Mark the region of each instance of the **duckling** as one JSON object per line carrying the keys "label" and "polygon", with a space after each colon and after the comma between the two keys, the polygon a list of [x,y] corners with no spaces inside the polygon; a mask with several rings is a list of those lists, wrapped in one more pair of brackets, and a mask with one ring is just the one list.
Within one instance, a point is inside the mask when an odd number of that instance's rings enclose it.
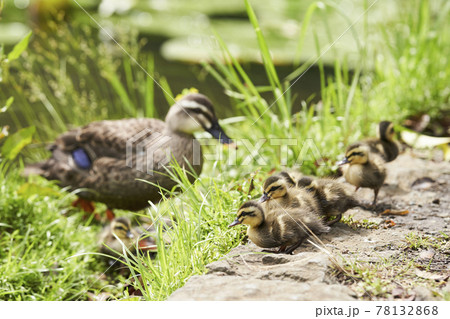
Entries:
{"label": "duckling", "polygon": [[123,250],[123,245],[133,254],[137,253],[136,248],[138,249],[138,252],[145,252],[149,253],[153,256],[157,251],[157,245],[155,237],[156,229],[153,225],[145,225],[137,226],[132,228],[130,220],[124,216],[119,218],[113,219],[109,225],[105,227],[100,236],[99,243],[99,248],[100,252],[109,255],[116,257],[119,257]]}
{"label": "duckling", "polygon": [[388,121],[381,121],[378,126],[377,138],[369,138],[353,144],[353,146],[358,146],[364,144],[369,146],[370,152],[379,154],[386,162],[390,162],[396,159],[399,153],[399,149],[398,144],[394,141],[394,137],[395,133],[393,123]]}
{"label": "duckling", "polygon": [[139,236],[136,232],[132,229],[130,220],[125,217],[121,217],[113,220],[111,222],[108,226],[105,227],[100,236],[99,243],[99,249],[101,253],[109,255],[116,257],[121,256],[118,254],[123,252],[123,245],[132,252],[135,252],[137,240]]}
{"label": "duckling", "polygon": [[[111,211],[114,208],[136,211],[146,208],[150,202],[155,203],[159,202],[165,190],[171,190],[176,184],[166,170],[172,170],[170,165],[175,161],[182,167],[195,171],[187,175],[191,184],[201,172],[203,163],[200,143],[194,138],[194,132],[207,131],[222,144],[235,145],[219,125],[212,103],[205,95],[192,93],[184,96],[170,108],[164,122],[154,118],[139,118],[93,122],[81,128],[74,129],[59,136],[51,147],[52,157],[44,162],[30,165],[24,170],[24,175],[35,174],[41,175],[50,180],[58,180],[61,187],[66,187],[70,190],[81,189],[77,196],[86,201],[96,201],[105,203]],[[91,211],[92,206],[83,204]],[[151,183],[145,183],[140,180],[145,180]],[[152,157],[147,160],[147,155]]]}
{"label": "duckling", "polygon": [[[135,227],[133,229],[139,236],[139,241],[138,243],[139,251],[143,251],[151,253],[156,253],[158,248],[156,240],[158,232],[158,228],[154,222],[149,223],[145,223]],[[162,227],[162,241],[166,244],[171,244],[171,239],[167,232],[171,229],[173,224],[171,219],[162,217],[158,218],[158,223],[159,227]]]}
{"label": "duckling", "polygon": [[279,247],[278,251],[269,251],[269,252],[290,254],[301,245],[304,240],[309,236],[311,231],[315,234],[319,234],[324,232],[328,232],[330,228],[324,225],[322,220],[316,214],[311,212],[307,209],[293,209],[289,208],[272,210],[270,214],[265,213],[265,209],[256,201],[248,201],[241,206],[237,213],[237,218],[228,226],[231,227],[241,224],[249,225],[247,232],[249,239],[258,246],[262,248],[272,248]]}
{"label": "duckling", "polygon": [[294,209],[299,208],[307,208],[312,212],[318,214],[319,212],[319,208],[318,204],[311,194],[304,189],[292,187],[293,183],[293,179],[290,175],[288,179],[284,171],[282,173],[268,177],[263,186],[263,194],[259,200],[259,203],[265,203],[264,207],[269,211],[273,209],[277,209],[281,207]]}
{"label": "duckling", "polygon": [[289,172],[285,171],[282,171],[279,173],[275,175],[284,178],[289,187],[295,187],[297,183],[297,181],[303,178],[304,177],[301,173],[293,171]]}
{"label": "duckling", "polygon": [[353,145],[347,148],[345,157],[342,161],[338,162],[338,165],[342,165],[343,175],[348,182],[356,187],[355,192],[361,187],[374,189],[374,199],[372,205],[375,207],[379,190],[383,184],[386,177],[386,170],[384,164],[384,160],[376,153],[370,152],[370,147],[367,145]]}
{"label": "duckling", "polygon": [[331,178],[327,178],[313,179],[309,177],[302,177],[297,183],[297,187],[302,187],[313,194],[319,205],[320,213],[328,217],[335,216],[337,217],[326,225],[330,226],[340,221],[343,213],[352,208],[361,205],[348,191],[344,185]]}

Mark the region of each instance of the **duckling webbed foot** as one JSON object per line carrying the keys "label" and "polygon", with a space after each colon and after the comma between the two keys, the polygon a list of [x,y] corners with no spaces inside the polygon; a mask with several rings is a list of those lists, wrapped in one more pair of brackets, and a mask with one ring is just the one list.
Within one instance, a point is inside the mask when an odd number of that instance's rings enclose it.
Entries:
{"label": "duckling webbed foot", "polygon": [[302,239],[298,242],[295,244],[291,246],[283,252],[286,254],[292,255],[295,250],[296,249],[303,243],[304,239],[304,238]]}
{"label": "duckling webbed foot", "polygon": [[374,199],[372,203],[369,207],[371,210],[375,212],[376,210],[376,203],[379,190],[380,189],[374,189]]}
{"label": "duckling webbed foot", "polygon": [[327,223],[326,225],[329,226],[331,226],[336,223],[340,221],[342,217],[342,214],[338,214],[340,215],[337,215],[335,219],[328,222]]}
{"label": "duckling webbed foot", "polygon": [[277,254],[281,252],[279,250],[275,250],[266,249],[262,250],[262,252],[266,253],[270,253]]}
{"label": "duckling webbed foot", "polygon": [[284,253],[286,249],[286,246],[280,246],[280,248],[279,249],[274,251],[275,250],[262,250],[262,252],[271,253],[277,254],[282,253]]}

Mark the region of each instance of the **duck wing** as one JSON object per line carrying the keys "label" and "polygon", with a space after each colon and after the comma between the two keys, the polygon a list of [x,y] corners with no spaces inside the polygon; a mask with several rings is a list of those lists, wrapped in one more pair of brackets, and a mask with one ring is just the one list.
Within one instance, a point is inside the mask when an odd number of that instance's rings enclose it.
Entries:
{"label": "duck wing", "polygon": [[[52,155],[47,161],[28,166],[24,173],[26,175],[32,173],[41,175],[50,180],[59,180],[61,187],[68,187],[72,190],[77,189],[88,189],[77,194],[81,197],[90,200],[103,202],[112,208],[119,208],[137,210],[147,206],[149,200],[154,201],[158,200],[161,196],[157,187],[136,180],[139,179],[150,180],[162,187],[170,189],[173,185],[172,181],[161,174],[149,175],[145,169],[139,170],[128,165],[127,158],[127,144],[132,146],[148,138],[154,138],[164,134],[165,123],[156,119],[125,119],[121,120],[93,122],[83,127],[69,131],[59,136],[50,148]],[[154,162],[159,162],[166,153],[157,152],[154,157]]]}

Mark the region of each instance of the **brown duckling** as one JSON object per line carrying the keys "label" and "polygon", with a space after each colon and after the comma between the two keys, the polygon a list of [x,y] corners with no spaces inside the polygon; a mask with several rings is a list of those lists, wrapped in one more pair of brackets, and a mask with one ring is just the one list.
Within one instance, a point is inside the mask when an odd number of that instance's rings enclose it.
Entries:
{"label": "brown duckling", "polygon": [[117,257],[123,252],[123,245],[132,252],[135,252],[137,240],[139,238],[139,234],[132,229],[130,220],[125,217],[118,217],[120,218],[113,219],[109,225],[105,227],[100,236],[99,243],[99,249],[101,253]]}
{"label": "brown duckling", "polygon": [[326,224],[330,226],[340,221],[343,213],[352,208],[360,205],[360,203],[352,196],[344,185],[331,178],[325,178],[315,179],[308,177],[302,177],[297,183],[297,187],[302,187],[311,193],[318,202],[321,214],[328,217],[335,216],[337,217]]}
{"label": "brown duckling", "polygon": [[372,206],[375,206],[379,190],[385,181],[386,175],[386,170],[384,166],[385,161],[376,153],[370,152],[370,147],[367,145],[352,145],[347,149],[345,157],[342,161],[338,162],[338,165],[344,165],[342,168],[344,176],[347,182],[355,186],[357,191],[361,187],[374,189],[374,198]]}
{"label": "brown duckling", "polygon": [[266,179],[263,186],[263,194],[259,200],[259,203],[265,203],[264,208],[269,211],[280,208],[307,208],[314,213],[319,214],[319,208],[318,204],[312,195],[304,189],[300,188],[292,187],[292,176],[290,180],[286,178],[285,171],[280,174],[274,175]]}
{"label": "brown duckling", "polygon": [[303,174],[302,174],[298,172],[293,172],[283,171],[277,174],[276,175],[284,178],[287,183],[289,187],[293,187],[297,186],[297,181],[304,177]]}
{"label": "brown duckling", "polygon": [[310,230],[315,234],[319,234],[330,230],[316,214],[307,209],[303,209],[281,208],[272,210],[270,214],[266,214],[264,209],[257,201],[248,201],[241,206],[237,213],[237,218],[228,226],[231,227],[241,224],[249,225],[247,232],[249,239],[258,246],[262,248],[272,248],[279,247],[278,251],[271,251],[269,252],[291,254],[294,250],[300,246],[305,239],[310,235]]}
{"label": "brown duckling", "polygon": [[370,152],[379,154],[386,162],[390,162],[396,159],[399,153],[399,148],[397,143],[394,139],[395,134],[394,127],[393,123],[389,121],[381,121],[378,126],[377,138],[369,138],[353,144],[352,146],[359,146],[364,144],[369,146]]}

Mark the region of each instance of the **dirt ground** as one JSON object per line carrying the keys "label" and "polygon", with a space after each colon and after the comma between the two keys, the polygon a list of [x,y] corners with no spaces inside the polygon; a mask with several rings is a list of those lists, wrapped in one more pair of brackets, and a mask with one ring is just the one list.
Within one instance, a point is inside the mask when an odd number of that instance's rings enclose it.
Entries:
{"label": "dirt ground", "polygon": [[[205,275],[192,277],[185,286],[176,291],[168,300],[355,300],[450,300],[450,222],[450,163],[421,158],[418,152],[408,151],[387,165],[388,177],[380,192],[377,208],[373,211],[357,207],[345,213],[342,221],[334,226],[331,232],[320,236],[320,241],[314,240],[297,249],[294,255],[261,254],[261,249],[250,243],[237,247],[222,259],[207,266],[209,272]],[[357,198],[367,205],[372,201],[373,191],[361,188],[356,194]]]}

